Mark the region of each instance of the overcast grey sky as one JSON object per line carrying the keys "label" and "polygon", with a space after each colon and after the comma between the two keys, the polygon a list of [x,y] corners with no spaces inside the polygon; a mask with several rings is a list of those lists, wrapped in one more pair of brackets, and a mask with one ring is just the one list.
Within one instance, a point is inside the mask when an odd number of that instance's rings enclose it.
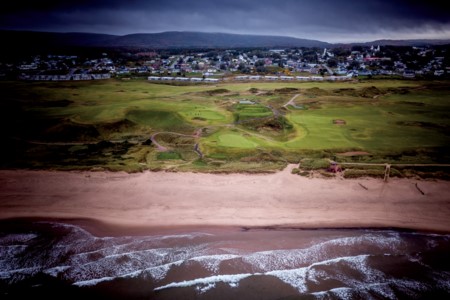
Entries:
{"label": "overcast grey sky", "polygon": [[442,1],[390,0],[281,0],[162,0],[65,0],[43,0],[41,1],[12,1],[2,6],[0,13],[0,28],[5,29],[68,32],[89,32],[114,34],[147,33],[167,31],[192,31],[291,36],[333,42],[371,41],[377,39],[450,39],[450,11],[443,7]]}

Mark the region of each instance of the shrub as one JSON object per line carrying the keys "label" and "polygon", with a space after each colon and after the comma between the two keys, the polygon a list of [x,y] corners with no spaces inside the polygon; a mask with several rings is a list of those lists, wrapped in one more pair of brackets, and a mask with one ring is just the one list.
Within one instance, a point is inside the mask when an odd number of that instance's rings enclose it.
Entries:
{"label": "shrub", "polygon": [[374,169],[346,169],[344,173],[344,178],[354,178],[367,177],[384,178],[385,171],[384,170]]}
{"label": "shrub", "polygon": [[300,173],[300,169],[296,168],[293,168],[291,172],[291,174],[299,174]]}
{"label": "shrub", "polygon": [[311,170],[324,169],[329,167],[330,163],[328,159],[302,159],[300,163],[300,167],[305,170]]}

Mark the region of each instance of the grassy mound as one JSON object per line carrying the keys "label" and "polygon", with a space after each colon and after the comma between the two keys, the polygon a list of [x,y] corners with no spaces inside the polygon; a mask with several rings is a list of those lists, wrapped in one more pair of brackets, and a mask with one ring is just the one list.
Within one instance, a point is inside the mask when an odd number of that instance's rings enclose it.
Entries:
{"label": "grassy mound", "polygon": [[94,125],[86,124],[79,124],[72,121],[68,119],[56,119],[52,120],[46,124],[42,123],[38,124],[47,128],[41,128],[40,132],[35,135],[40,141],[57,142],[88,142],[98,140],[100,134]]}
{"label": "grassy mound", "polygon": [[206,95],[212,96],[217,95],[230,93],[230,90],[224,88],[220,88],[220,89],[209,90],[207,91],[201,92],[201,94]]}
{"label": "grassy mound", "polygon": [[386,94],[385,93],[385,92],[374,86],[370,86],[368,87],[364,87],[359,89],[351,88],[345,88],[335,89],[331,91],[336,95],[346,96],[357,97],[372,98],[378,95]]}
{"label": "grassy mound", "polygon": [[313,87],[313,88],[306,89],[305,94],[308,96],[325,96],[330,94],[327,90],[321,89],[317,87]]}
{"label": "grassy mound", "polygon": [[167,111],[145,110],[133,110],[127,113],[126,117],[129,121],[145,126],[152,128],[152,130],[157,131],[163,131],[186,132],[191,132],[195,129],[192,126],[185,122],[183,118],[175,112]]}
{"label": "grassy mound", "polygon": [[362,89],[361,90],[359,94],[362,97],[368,98],[372,98],[378,95],[380,95],[384,93],[376,87],[374,86],[370,86],[372,87],[366,87]]}
{"label": "grassy mound", "polygon": [[293,130],[293,126],[283,115],[278,115],[280,116],[267,118],[250,120],[247,122],[242,123],[242,127],[273,137],[277,137],[277,140],[287,140],[287,135]]}
{"label": "grassy mound", "polygon": [[118,121],[110,123],[105,123],[99,124],[98,123],[97,128],[104,131],[114,132],[121,131],[127,131],[136,127],[136,123],[133,122],[127,119],[123,119]]}
{"label": "grassy mound", "polygon": [[235,115],[235,122],[241,122],[249,119],[262,118],[268,117],[272,115],[272,112],[269,108],[259,104],[238,104],[234,107]]}
{"label": "grassy mound", "polygon": [[279,94],[285,94],[294,93],[299,91],[299,89],[295,88],[287,87],[285,87],[280,89],[276,89],[272,92]]}
{"label": "grassy mound", "polygon": [[117,135],[128,134],[132,134],[137,132],[139,126],[135,123],[127,119],[123,119],[118,121],[110,123],[104,123],[96,124],[95,126],[100,133],[105,137],[112,137]]}

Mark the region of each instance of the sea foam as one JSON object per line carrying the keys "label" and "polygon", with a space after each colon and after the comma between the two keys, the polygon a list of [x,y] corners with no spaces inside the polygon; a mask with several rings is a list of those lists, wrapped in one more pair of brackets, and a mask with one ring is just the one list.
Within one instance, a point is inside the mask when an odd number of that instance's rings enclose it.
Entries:
{"label": "sea foam", "polygon": [[[40,222],[41,226],[49,226],[56,231],[54,236],[48,234],[48,230],[41,234],[38,229],[32,233],[5,234],[0,237],[0,279],[5,283],[13,284],[42,273],[59,278],[80,287],[92,286],[119,278],[149,280],[153,286],[158,286],[155,291],[192,286],[199,293],[205,293],[223,283],[232,288],[239,287],[241,280],[254,276],[272,276],[296,289],[299,294],[310,294],[319,299],[337,298],[393,298],[400,292],[413,298],[418,297],[428,290],[436,288],[450,293],[450,273],[439,269],[433,270],[430,261],[425,259],[421,252],[447,245],[450,236],[401,233],[394,231],[349,231],[348,235],[344,232],[321,234],[305,242],[300,231],[297,236],[304,246],[296,247],[295,243],[290,243],[291,249],[271,249],[267,247],[255,252],[233,247],[233,237],[227,236],[225,240],[215,235],[198,232],[166,236],[152,236],[96,237],[74,225]],[[393,278],[383,272],[383,266],[393,260],[426,271],[425,283],[409,278]],[[166,285],[168,273],[173,274],[189,274]],[[334,282],[331,290],[320,291],[324,281]],[[190,268],[201,269],[199,278],[195,278],[195,273],[186,272]],[[273,239],[273,235],[268,233],[268,238]],[[223,248],[224,241],[228,248]],[[425,241],[419,244],[417,240]]]}
{"label": "sea foam", "polygon": [[217,275],[208,277],[185,281],[177,282],[173,282],[169,284],[155,288],[154,290],[157,291],[165,289],[174,288],[179,288],[197,286],[208,286],[211,284],[218,283],[220,282],[229,284],[232,287],[236,287],[240,280],[252,276],[257,276],[262,274],[255,273],[257,274],[245,274],[223,275]]}

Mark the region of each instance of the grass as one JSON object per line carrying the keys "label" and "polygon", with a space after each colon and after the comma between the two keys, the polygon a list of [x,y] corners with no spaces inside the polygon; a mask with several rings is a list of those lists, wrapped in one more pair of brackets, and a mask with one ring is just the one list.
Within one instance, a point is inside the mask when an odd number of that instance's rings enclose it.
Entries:
{"label": "grass", "polygon": [[[364,151],[370,153],[363,157],[338,157],[342,160],[368,162],[446,163],[450,161],[450,121],[448,114],[450,107],[450,94],[447,82],[388,80],[367,80],[351,82],[261,82],[221,83],[213,86],[202,84],[175,85],[150,83],[144,80],[108,80],[83,82],[0,82],[3,95],[1,104],[1,131],[6,147],[2,147],[0,165],[5,168],[16,167],[77,169],[84,168],[98,168],[133,171],[163,169],[190,170],[206,172],[272,171],[281,168],[286,161],[298,163],[301,159],[303,166],[312,169],[321,168],[324,161],[335,158],[336,153],[351,151]],[[158,152],[148,139],[155,132],[173,132],[191,135],[199,129],[204,129],[200,138],[158,134],[157,141],[170,148],[172,152]],[[204,156],[201,160],[193,148],[197,142]],[[295,106],[283,107],[296,93]],[[256,104],[240,104],[241,99],[255,100]],[[346,124],[333,124],[336,119],[344,120]],[[282,114],[275,118],[272,109]]]}
{"label": "grass", "polygon": [[181,159],[181,157],[179,153],[173,152],[159,152],[157,155],[157,159],[160,160],[176,160]]}
{"label": "grass", "polygon": [[247,149],[251,148],[255,148],[258,144],[246,138],[239,134],[235,134],[231,133],[229,134],[223,134],[218,136],[218,146],[225,147],[238,148]]}
{"label": "grass", "polygon": [[301,160],[300,165],[301,169],[306,170],[310,170],[325,169],[329,167],[330,165],[330,161],[327,159],[316,159],[306,158]]}
{"label": "grass", "polygon": [[262,105],[258,104],[239,104],[235,106],[236,115],[235,120],[238,121],[242,121],[247,119],[260,118],[268,117],[272,115],[272,111],[268,108]]}
{"label": "grass", "polygon": [[189,132],[194,130],[193,126],[187,123],[178,113],[169,111],[145,110],[131,110],[126,115],[126,119],[127,119],[138,124],[143,125],[151,129],[156,129],[162,131],[173,131],[177,132],[180,131],[184,132],[188,131]]}

